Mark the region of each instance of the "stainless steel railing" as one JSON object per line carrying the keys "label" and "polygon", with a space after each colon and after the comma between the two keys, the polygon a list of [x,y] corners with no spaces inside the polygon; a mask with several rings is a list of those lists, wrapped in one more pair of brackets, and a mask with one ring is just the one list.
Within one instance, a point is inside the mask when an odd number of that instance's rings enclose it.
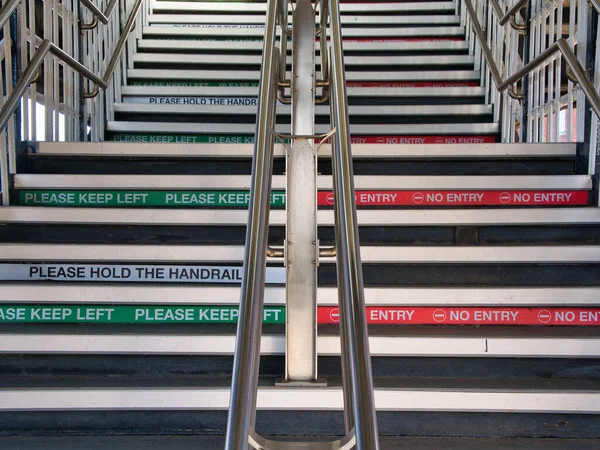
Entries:
{"label": "stainless steel railing", "polygon": [[[495,118],[502,123],[502,138],[504,142],[525,141],[529,142],[584,141],[585,107],[586,101],[596,116],[600,115],[600,96],[585,67],[588,49],[588,0],[571,1],[563,9],[563,2],[526,1],[520,0],[514,3],[506,13],[496,0],[462,0],[463,22],[467,28],[467,39],[472,35],[476,37],[471,42],[471,50],[482,73],[482,84],[488,88],[486,95],[487,102],[495,105]],[[525,24],[516,23],[516,14],[531,3]],[[593,174],[595,170],[595,146],[589,156],[589,173]],[[509,20],[515,29],[504,29]],[[593,7],[598,8],[599,0],[592,0]],[[568,16],[568,23],[563,23],[563,16]],[[566,64],[566,74],[561,68]],[[596,73],[596,84],[600,74]]]}
{"label": "stainless steel railing", "polygon": [[[105,119],[110,118],[114,102],[119,100],[124,71],[116,69],[130,63],[133,49],[132,30],[143,21],[139,12],[144,4],[144,0],[110,0],[103,11],[90,0],[80,0],[89,11],[80,11],[84,21],[93,16],[93,21],[106,24],[105,29],[99,30],[79,22],[79,2],[60,3],[56,0],[43,0],[40,19],[37,8],[30,8],[30,3],[19,0],[10,0],[0,11],[0,22],[5,38],[2,43],[3,55],[0,59],[6,79],[0,84],[4,90],[0,100],[0,154],[0,175],[2,191],[2,204],[9,204],[8,187],[9,174],[16,173],[15,145],[17,140],[15,114],[19,112],[22,138],[26,140],[87,140],[87,127],[91,127],[91,139],[98,140],[104,137]],[[39,122],[38,103],[45,107],[43,136],[38,135],[37,126]],[[22,70],[19,80],[13,80],[13,60],[15,55]],[[82,92],[79,75],[90,84],[89,92]],[[13,55],[13,48],[10,43],[15,40],[19,41],[20,54]],[[38,86],[38,81],[43,87],[42,94]],[[124,20],[120,15],[129,12]],[[60,16],[62,27],[58,26]],[[121,29],[122,18],[125,23]],[[81,105],[82,98],[87,100]],[[83,51],[80,58],[80,46]],[[42,25],[40,32],[39,21]]]}
{"label": "stainless steel railing", "polygon": [[[244,266],[232,377],[232,382],[225,448],[229,450],[242,450],[247,448],[249,436],[255,425],[260,349],[265,282],[273,156],[273,138],[272,131],[275,119],[279,57],[275,42],[279,2],[269,0],[266,15],[266,21],[263,47],[252,169],[248,220],[244,261]],[[287,27],[287,13],[283,18],[285,22],[280,26]],[[285,71],[285,66],[279,69]]]}
{"label": "stainless steel railing", "polygon": [[[339,300],[346,437],[334,442],[308,443],[270,441],[257,434],[255,428],[261,333],[267,254],[281,256],[280,252],[269,249],[267,244],[273,153],[274,123],[277,93],[281,96],[281,89],[295,86],[285,80],[275,46],[277,18],[283,29],[287,29],[287,12],[283,14],[283,1],[268,1],[259,92],[259,98],[243,276],[225,449],[230,450],[244,450],[250,446],[263,449],[307,448],[322,449],[348,449],[354,447],[366,450],[379,449],[376,421],[365,305],[355,200],[341,29],[339,0],[321,1],[321,14],[328,14],[330,27],[326,30],[327,18],[320,18],[321,59],[329,65],[329,69],[322,69],[322,79],[314,82],[312,90],[308,93],[314,101],[314,90],[318,85],[328,92],[322,96],[329,96],[333,137],[332,153],[337,269]],[[291,134],[292,141],[312,140],[315,136]],[[331,38],[331,53],[329,57],[326,42],[327,30]],[[312,7],[308,0],[296,9],[303,14],[303,8]],[[291,101],[306,101],[293,94]],[[313,21],[309,29],[312,37],[315,27]],[[306,150],[312,147],[301,145],[295,148]],[[313,307],[307,298],[306,308]],[[292,28],[300,25],[293,20]],[[283,30],[282,36],[291,34]],[[316,195],[315,191],[305,195]]]}

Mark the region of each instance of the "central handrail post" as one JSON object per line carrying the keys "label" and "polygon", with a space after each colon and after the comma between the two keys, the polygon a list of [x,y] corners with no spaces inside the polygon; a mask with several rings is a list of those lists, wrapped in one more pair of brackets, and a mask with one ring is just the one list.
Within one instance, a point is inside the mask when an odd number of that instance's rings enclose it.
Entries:
{"label": "central handrail post", "polygon": [[317,331],[316,319],[317,311],[317,271],[319,252],[317,225],[317,157],[314,146],[314,140],[305,136],[314,136],[315,90],[315,13],[310,0],[298,0],[293,14],[292,45],[292,73],[291,82],[292,104],[292,146],[286,157],[286,268],[286,383],[303,383],[317,381],[317,353],[316,349]]}
{"label": "central handrail post", "polygon": [[272,173],[273,161],[273,136],[272,132],[275,122],[277,79],[277,52],[275,45],[277,10],[277,0],[269,0],[268,2],[259,87],[259,100],[257,116],[250,194],[249,210],[240,305],[236,341],[225,448],[227,450],[247,450],[250,432],[254,427],[256,415],[256,405],[264,297]]}
{"label": "central handrail post", "polygon": [[338,285],[338,297],[340,305],[340,327],[342,344],[344,381],[351,386],[345,386],[344,405],[351,415],[353,423],[349,424],[350,416],[346,417],[346,427],[351,425],[355,428],[356,446],[357,450],[375,450],[379,448],[373,388],[373,384],[365,308],[364,290],[357,219],[346,86],[344,66],[339,0],[330,0],[330,17],[332,52],[330,77],[331,83],[331,108],[333,125],[338,129],[332,147],[332,161],[333,175]]}

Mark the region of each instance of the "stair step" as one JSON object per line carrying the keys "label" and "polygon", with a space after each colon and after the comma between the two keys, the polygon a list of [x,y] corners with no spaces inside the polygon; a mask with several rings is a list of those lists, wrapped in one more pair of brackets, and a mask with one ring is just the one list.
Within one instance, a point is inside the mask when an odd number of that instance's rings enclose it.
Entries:
{"label": "stair step", "polygon": [[[134,100],[130,97],[140,97],[144,98],[151,97],[174,98],[197,97],[257,97],[258,87],[193,86],[123,86],[122,93],[125,102]],[[414,98],[433,97],[437,98],[454,97],[466,98],[471,97],[483,97],[484,93],[483,87],[422,87],[418,89],[410,88],[403,88],[347,87],[347,94],[350,99],[354,97],[363,97],[368,99],[377,98]]]}
{"label": "stair step", "polygon": [[[43,208],[29,207],[0,208],[0,224],[30,224],[34,223],[47,224],[112,225],[197,226],[245,226],[247,222],[247,210],[207,209],[154,209],[88,208],[84,210],[50,207]],[[422,210],[357,210],[357,218],[359,226],[395,226],[399,227],[420,226],[542,226],[549,225],[562,226],[578,224],[585,225],[597,225],[600,221],[600,210],[596,208],[546,208],[542,209],[510,209],[510,214],[505,214],[506,210],[496,209],[444,209]],[[333,210],[318,210],[318,222],[320,226],[332,226],[334,222]],[[285,210],[273,210],[270,214],[270,226],[284,226],[286,221]]]}
{"label": "stair step", "polygon": [[[351,67],[356,66],[367,67],[374,66],[374,70],[383,70],[387,71],[396,70],[406,71],[412,66],[440,66],[444,69],[459,65],[473,65],[475,57],[467,55],[430,55],[408,56],[387,56],[374,55],[370,56],[345,56],[344,63],[349,73],[352,71]],[[171,64],[194,65],[233,65],[237,68],[246,65],[260,66],[262,62],[262,55],[203,54],[199,55],[174,53],[167,54],[161,53],[139,53],[134,55],[133,60],[135,65],[143,64],[147,65],[152,64],[160,65]],[[288,55],[287,64],[291,66],[292,58]],[[317,66],[320,66],[320,60],[316,60]],[[382,63],[386,64],[382,68]]]}
{"label": "stair step", "polygon": [[[257,24],[265,26],[265,15],[256,14],[232,15],[196,14],[192,15],[180,14],[166,14],[154,13],[147,16],[149,25],[194,25],[217,24],[229,25],[242,24]],[[458,25],[460,22],[460,17],[452,15],[412,15],[408,16],[392,15],[381,15],[377,16],[342,14],[340,23],[344,26],[361,25],[423,25],[437,25],[441,24],[446,25]],[[290,9],[289,14],[291,16],[291,11]],[[291,24],[291,17],[289,21]]]}
{"label": "stair step", "polygon": [[[262,38],[264,35],[264,27],[259,25],[221,26],[215,25],[211,27],[178,27],[156,25],[152,26],[144,26],[142,32],[144,38],[159,36],[164,37],[180,36],[190,38],[222,37],[229,38]],[[360,38],[387,37],[391,38],[404,37],[464,37],[466,29],[462,26],[436,26],[434,27],[393,27],[359,28],[347,27],[342,29],[342,36],[346,38]]]}
{"label": "stair step", "polygon": [[[143,103],[139,102],[115,103],[114,108],[115,113],[127,114],[128,119],[132,114],[175,115],[196,115],[200,114],[217,115],[227,115],[223,122],[234,122],[233,117],[239,115],[250,115],[255,116],[257,112],[257,98],[223,98],[223,104],[195,104],[191,105],[182,103],[168,104]],[[461,116],[492,115],[492,105],[464,105],[376,105],[372,106],[358,105],[349,105],[349,112],[350,118],[364,116],[387,117],[414,116]],[[316,116],[330,116],[330,107],[326,105],[316,105],[315,110]],[[277,115],[286,116],[291,115],[291,105],[280,105],[277,109]]]}
{"label": "stair step", "polygon": [[[69,285],[44,282],[49,279],[32,275],[29,280],[40,280],[32,284],[4,282],[0,284],[0,301],[6,305],[29,304],[118,305],[165,305],[169,306],[186,305],[210,305],[214,306],[239,305],[240,297],[240,287],[228,285],[203,285],[201,296],[190,295],[190,285],[168,286],[162,284],[142,285],[130,285],[122,283],[111,285],[87,284],[84,280],[72,279]],[[559,287],[489,287],[467,288],[448,287],[442,288],[412,287],[365,287],[365,301],[368,306],[393,307],[454,307],[490,307],[503,308],[534,307],[548,309],[555,317],[554,308],[600,307],[600,286],[584,287],[563,286]],[[265,291],[265,304],[269,306],[281,306],[285,304],[285,288],[271,285]],[[318,306],[336,306],[338,302],[338,290],[334,287],[318,287]],[[5,272],[0,272],[0,280],[6,280]],[[68,281],[60,279],[51,278],[55,281]]]}
{"label": "stair step", "polygon": [[[153,80],[192,80],[199,83],[201,80],[218,81],[232,80],[241,82],[245,80],[252,81],[257,81],[260,76],[259,70],[231,70],[227,71],[215,70],[181,70],[157,69],[128,69],[128,79]],[[434,81],[478,81],[480,77],[479,71],[459,70],[446,70],[444,71],[423,71],[413,72],[409,71],[395,72],[346,72],[348,83],[365,81],[394,82],[411,82]]]}
{"label": "stair step", "polygon": [[[468,50],[468,43],[458,38],[413,39],[405,38],[380,40],[374,39],[362,41],[364,40],[348,39],[343,40],[344,53],[357,52],[401,52],[405,51],[416,52],[433,52],[464,51]],[[154,50],[185,51],[196,51],[200,52],[215,51],[236,51],[245,52],[250,51],[261,52],[263,45],[262,39],[236,40],[212,40],[208,39],[196,40],[157,39],[139,39],[138,44],[138,51]],[[315,52],[320,53],[320,49],[317,44]]]}
{"label": "stair step", "polygon": [[[576,145],[571,143],[511,144],[479,144],[459,145],[437,144],[421,144],[416,150],[414,146],[403,144],[352,144],[352,158],[385,159],[399,158],[406,159],[454,158],[477,159],[560,158],[573,158],[576,154]],[[140,158],[146,157],[157,158],[208,158],[227,161],[232,158],[240,158],[251,159],[253,152],[253,144],[156,144],[152,146],[136,143],[86,142],[38,142],[29,144],[29,156],[39,155],[44,156],[82,156]],[[152,88],[131,87],[124,89],[123,94],[128,96],[135,90],[142,95],[148,95],[153,91],[161,94],[166,92],[158,90],[174,88]],[[319,150],[319,157],[329,157],[331,153],[331,146],[325,142]],[[285,147],[281,144],[274,144],[274,154],[277,159],[285,156]]]}
{"label": "stair step", "polygon": [[[576,264],[597,263],[600,258],[600,246],[587,245],[577,246],[390,246],[361,246],[361,256],[363,264],[423,264],[427,263],[462,264],[550,264]],[[58,244],[0,244],[0,261],[86,261],[155,262],[163,261],[172,263],[225,262],[243,262],[244,247],[233,245],[200,245],[196,246],[176,245],[80,245]],[[335,263],[335,257],[320,257],[321,264]],[[282,258],[269,258],[272,263],[282,262]]]}
{"label": "stair step", "polygon": [[[378,411],[517,412],[596,414],[600,413],[600,390],[559,389],[548,391],[532,389],[518,389],[491,387],[445,389],[441,386],[437,388],[374,388],[375,403]],[[134,389],[114,387],[81,388],[76,386],[48,388],[42,390],[31,388],[5,388],[0,391],[0,411],[46,410],[62,411],[71,410],[158,409],[179,409],[226,410],[229,406],[229,388],[217,387],[203,387],[195,385],[180,387],[141,387]],[[287,387],[259,387],[257,405],[258,410],[343,410],[342,388],[336,387],[318,388]]]}
{"label": "stair step", "polygon": [[[250,186],[250,176],[240,175],[223,177],[218,175],[178,176],[162,175],[133,175],[126,177],[118,175],[66,175],[16,174],[14,178],[15,189],[101,189],[154,190],[164,189],[177,190],[191,189],[195,190],[210,189],[226,190],[231,189],[249,190]],[[593,187],[591,177],[586,175],[528,176],[510,176],[355,176],[355,189],[360,190],[374,189],[379,190],[397,189],[402,190],[529,190],[589,190]],[[331,176],[318,176],[319,189],[332,190]],[[273,189],[285,189],[286,181],[284,175],[274,175],[272,185]]]}
{"label": "stair step", "polygon": [[[251,2],[216,2],[194,1],[190,2],[178,1],[157,1],[153,3],[153,12],[164,11],[225,13],[223,12],[237,13],[247,13],[251,12],[262,13],[266,12],[266,4],[262,2],[253,3]],[[455,13],[456,5],[454,1],[427,2],[408,2],[380,3],[359,3],[345,2],[340,4],[340,9],[342,14],[353,13],[365,13],[369,14],[426,11],[437,12],[443,11]]]}
{"label": "stair step", "polygon": [[[64,434],[60,436],[28,436],[0,437],[0,446],[7,450],[27,449],[32,450],[47,450],[51,448],[61,448],[65,450],[77,449],[82,447],[97,450],[111,450],[115,448],[126,448],[130,450],[169,450],[173,448],[180,450],[221,450],[225,444],[225,435],[158,435],[152,436],[131,434],[124,436],[102,435],[70,437]],[[576,448],[580,450],[597,450],[597,439],[517,438],[425,437],[402,437],[380,436],[379,441],[381,450],[413,450],[424,449],[455,450],[542,450],[563,450],[567,448]],[[306,436],[283,435],[275,437],[276,440],[308,440]],[[314,440],[333,441],[341,436],[310,436]]]}
{"label": "stair step", "polygon": [[[458,327],[415,327],[405,328],[405,333],[388,334],[398,328],[385,328],[387,335],[378,335],[372,330],[368,339],[372,356],[398,357],[406,356],[470,357],[502,358],[506,357],[541,358],[600,358],[600,338],[597,334],[597,328],[539,328],[509,327],[505,330],[499,327],[481,329]],[[123,326],[113,329],[104,326],[100,334],[91,327],[77,327],[77,331],[65,332],[63,325],[44,326],[39,332],[30,332],[39,327],[27,326],[27,332],[21,323],[18,331],[9,331],[7,326],[2,327],[0,333],[0,353],[19,353],[48,354],[55,353],[98,354],[196,355],[232,355],[234,350],[235,334],[232,329],[230,334],[214,334],[216,330],[201,326],[186,325],[187,333],[180,328],[174,333],[170,333],[168,325],[160,326],[160,332],[156,327],[133,325],[126,332]],[[261,355],[280,355],[284,353],[285,339],[283,334],[262,334]],[[340,356],[340,336],[320,334],[317,341],[319,355]]]}
{"label": "stair step", "polygon": [[[153,141],[165,143],[172,142],[201,142],[197,137],[202,134],[211,136],[218,142],[220,135],[229,135],[232,131],[232,124],[208,123],[160,122],[108,121],[107,130],[112,133],[145,133],[157,135]],[[469,135],[494,134],[498,132],[498,124],[490,123],[423,123],[421,124],[393,124],[379,125],[357,124],[350,126],[350,133],[356,135],[397,136],[417,136],[431,134],[437,137],[447,135],[454,136],[464,134]],[[255,124],[235,124],[235,129],[236,134],[249,137],[255,133]],[[315,134],[324,134],[331,131],[330,126],[316,124],[315,129]],[[290,134],[290,125],[278,124],[275,129],[277,133]],[[123,136],[114,140],[126,140],[135,142],[136,138]],[[187,134],[176,141],[171,134]]]}

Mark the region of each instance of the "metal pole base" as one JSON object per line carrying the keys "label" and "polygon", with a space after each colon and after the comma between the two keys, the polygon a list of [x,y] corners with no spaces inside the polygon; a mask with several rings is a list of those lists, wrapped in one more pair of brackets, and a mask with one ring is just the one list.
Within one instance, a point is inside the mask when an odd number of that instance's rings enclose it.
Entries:
{"label": "metal pole base", "polygon": [[264,438],[253,430],[250,431],[249,438],[249,444],[254,448],[258,450],[349,450],[355,447],[356,443],[354,428],[352,431],[342,438],[334,441],[316,441],[312,442],[290,441],[275,441]]}
{"label": "metal pole base", "polygon": [[310,387],[322,387],[324,388],[328,386],[327,379],[323,378],[318,378],[318,379],[303,381],[287,380],[283,380],[274,384],[277,387],[297,387],[301,388]]}

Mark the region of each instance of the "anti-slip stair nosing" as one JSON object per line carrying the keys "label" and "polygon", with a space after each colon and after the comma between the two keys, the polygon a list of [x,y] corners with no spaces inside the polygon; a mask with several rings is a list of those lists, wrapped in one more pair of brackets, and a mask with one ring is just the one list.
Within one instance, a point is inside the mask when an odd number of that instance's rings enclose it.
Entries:
{"label": "anti-slip stair nosing", "polygon": [[[155,64],[178,64],[201,65],[217,64],[227,66],[231,65],[237,68],[243,65],[260,65],[262,61],[262,55],[234,55],[204,54],[200,55],[192,54],[138,53],[133,56],[134,63]],[[475,57],[468,55],[430,55],[408,56],[386,56],[373,55],[369,56],[344,56],[344,62],[346,66],[364,66],[399,65],[406,66],[423,65],[440,66],[459,65],[472,65]],[[289,55],[286,62],[291,65],[292,59]],[[316,65],[321,65],[319,60]]]}
{"label": "anti-slip stair nosing", "polygon": [[[190,286],[138,285],[86,285],[73,281],[69,285],[43,282],[25,284],[6,282],[0,283],[0,302],[7,305],[18,304],[121,305],[239,305],[240,297],[240,286],[202,286],[202,296],[190,295]],[[387,287],[383,288],[365,287],[365,302],[367,306],[451,306],[471,307],[475,306],[518,307],[565,307],[572,308],[577,306],[600,307],[600,287],[558,287],[550,288],[528,287],[437,288],[414,287]],[[264,301],[266,305],[285,305],[285,287],[266,286]],[[338,306],[337,288],[319,287],[317,297],[319,306]]]}
{"label": "anti-slip stair nosing", "polygon": [[[185,70],[153,69],[128,69],[128,79],[165,80],[189,80],[198,81],[202,80],[235,81],[244,80],[257,81],[260,76],[260,71],[244,70],[231,70],[227,71],[213,70]],[[450,70],[446,71],[422,71],[384,72],[378,71],[364,72],[346,71],[346,78],[348,82],[358,81],[387,82],[408,82],[449,80],[454,81],[479,80],[481,72],[473,70]]]}
{"label": "anti-slip stair nosing", "polygon": [[[447,388],[442,385],[439,389],[415,388],[374,388],[374,400],[377,411],[412,411],[469,412],[541,413],[600,414],[600,391],[548,390],[518,390],[507,385],[505,389],[473,389]],[[230,388],[189,386],[166,388],[80,388],[47,388],[43,390],[33,388],[7,388],[0,390],[0,411],[79,411],[102,410],[227,410],[229,406]],[[313,388],[309,387],[258,387],[257,406],[258,410],[334,411],[343,410],[343,393],[340,387]]]}
{"label": "anti-slip stair nosing", "polygon": [[[400,158],[415,159],[441,158],[466,159],[491,159],[548,158],[571,158],[576,156],[576,143],[504,144],[479,144],[459,145],[437,144],[421,144],[416,148],[411,144],[360,144],[352,143],[353,158],[386,159]],[[31,143],[36,147],[29,149],[31,155],[51,156],[56,155],[66,156],[131,157],[176,158],[174,157],[227,159],[232,158],[252,158],[254,144],[155,144],[151,146],[142,143],[110,142],[44,142]],[[325,142],[319,150],[319,158],[330,157],[332,147]],[[274,145],[274,157],[280,158],[285,156],[285,147],[279,143]]]}
{"label": "anti-slip stair nosing", "polygon": [[[81,175],[26,174],[15,174],[14,179],[14,189],[97,189],[156,190],[165,189],[176,190],[195,189],[217,189],[221,190],[250,188],[250,175],[181,175],[175,176],[165,175]],[[395,189],[400,190],[442,190],[446,189],[481,190],[558,190],[562,189],[581,190],[588,190],[592,188],[592,178],[586,175],[564,175],[450,176],[410,176],[358,175],[354,177],[355,189],[360,190],[368,189],[379,190]],[[318,179],[318,188],[322,190],[332,190],[332,176],[320,175]],[[273,175],[272,189],[285,189],[287,178],[283,175]]]}
{"label": "anti-slip stair nosing", "polygon": [[[510,247],[494,246],[361,246],[361,259],[364,264],[423,264],[428,263],[477,264],[481,263],[508,264],[520,263],[535,264],[541,263],[594,264],[600,262],[600,246],[590,245],[566,246],[514,246]],[[169,245],[115,245],[75,244],[0,244],[0,261],[55,261],[109,261],[126,263],[131,262],[193,262],[243,262],[244,247],[235,245],[207,245],[203,246]],[[335,257],[322,257],[319,261],[323,264],[335,263]],[[269,258],[274,263],[281,262],[281,258]]]}
{"label": "anti-slip stair nosing", "polygon": [[[452,104],[454,105],[380,105],[374,106],[350,105],[348,109],[350,116],[409,116],[424,115],[428,116],[483,115],[490,115],[492,111],[492,105],[465,104],[467,105]],[[167,114],[178,115],[185,114],[236,115],[249,115],[256,116],[257,106],[229,105],[212,105],[162,104],[134,102],[114,103],[114,112],[119,113],[142,114]],[[330,107],[325,105],[316,105],[315,110],[315,115],[330,115]],[[291,105],[280,105],[277,109],[277,115],[291,115]]]}
{"label": "anti-slip stair nosing", "polygon": [[[179,11],[202,12],[236,12],[240,13],[255,12],[262,12],[266,11],[266,4],[262,2],[257,3],[247,2],[199,2],[155,1],[153,4],[153,11]],[[387,3],[369,3],[367,7],[362,3],[340,3],[340,9],[342,14],[351,13],[370,12],[368,13],[379,12],[450,11],[455,11],[457,4],[453,1],[427,2],[412,2]]]}
{"label": "anti-slip stair nosing", "polygon": [[[462,26],[436,26],[432,27],[417,27],[413,28],[405,27],[356,28],[347,27],[341,30],[343,38],[360,37],[370,38],[391,37],[425,37],[438,36],[459,37],[464,36],[466,29]],[[150,36],[197,36],[202,37],[211,36],[226,37],[224,38],[233,37],[262,38],[264,35],[264,27],[254,26],[242,27],[230,27],[224,28],[216,27],[174,27],[156,25],[152,26],[144,26],[142,33],[143,37]]]}
{"label": "anti-slip stair nosing", "polygon": [[[247,210],[217,209],[149,209],[91,208],[79,209],[59,207],[16,207],[0,208],[0,223],[21,223],[123,225],[186,226],[245,226],[247,222]],[[600,208],[563,208],[511,209],[508,215],[504,209],[487,209],[417,210],[358,210],[357,215],[359,226],[476,226],[563,225],[600,225]],[[333,210],[318,210],[318,221],[320,226],[332,226],[334,222]],[[270,214],[270,226],[285,226],[286,214],[284,210],[273,210]]]}
{"label": "anti-slip stair nosing", "polygon": [[[226,123],[208,123],[154,122],[109,121],[107,125],[107,131],[123,133],[176,134],[199,135],[230,135],[233,131],[241,135],[253,135],[256,128],[254,124]],[[434,124],[423,123],[419,124],[369,125],[358,124],[350,125],[350,133],[356,135],[394,136],[403,135],[432,135],[437,136],[466,134],[471,135],[494,134],[498,132],[499,126],[495,123],[438,123]],[[317,124],[315,128],[315,134],[327,134],[331,129],[328,125]],[[275,129],[278,133],[290,134],[290,125],[278,124]],[[166,143],[169,141],[157,140],[156,143]]]}
{"label": "anti-slip stair nosing", "polygon": [[[410,356],[480,357],[585,358],[600,358],[600,338],[594,336],[586,337],[569,336],[553,335],[531,333],[527,336],[496,336],[492,333],[487,334],[482,331],[480,336],[408,336],[370,336],[369,341],[371,355],[391,357]],[[134,354],[157,355],[232,355],[234,349],[235,335],[205,335],[180,333],[171,335],[165,333],[153,334],[137,332],[139,334],[27,333],[0,333],[0,353],[70,354]],[[261,342],[261,355],[279,355],[284,353],[285,339],[283,335],[263,335]],[[338,336],[319,336],[317,340],[317,353],[322,356],[340,356],[340,340]],[[21,399],[11,407],[24,407],[25,403]],[[0,410],[6,405],[0,396]],[[457,398],[457,405],[462,402]],[[88,407],[94,403],[87,403]]]}
{"label": "anti-slip stair nosing", "polygon": [[[216,24],[232,25],[233,24],[265,24],[265,15],[256,14],[228,15],[227,16],[211,14],[184,14],[153,13],[146,16],[147,20],[150,25],[193,25]],[[453,15],[389,15],[370,16],[372,15],[343,14],[341,17],[341,24],[346,26],[359,25],[371,25],[384,24],[389,25],[426,24],[437,25],[441,24],[460,25],[460,17]],[[288,14],[288,23],[291,23],[292,11],[290,10]]]}
{"label": "anti-slip stair nosing", "polygon": [[[122,91],[123,98],[144,96],[150,97],[257,97],[259,87],[213,86],[123,86]],[[416,89],[412,87],[347,87],[347,97],[365,97],[369,98],[376,97],[482,97],[485,93],[483,88],[475,86],[441,86],[437,87],[420,87]]]}
{"label": "anti-slip stair nosing", "polygon": [[[346,40],[343,45],[344,52],[363,51],[381,52],[386,51],[437,51],[442,52],[450,50],[468,50],[468,43],[465,41],[449,40],[429,40],[425,39],[417,41],[411,40],[361,42]],[[140,39],[138,42],[138,50],[158,49],[195,50],[205,51],[208,50],[234,50],[245,51],[249,50],[262,51],[263,44],[261,40],[247,40],[249,41],[235,40],[190,40],[152,39]],[[318,46],[315,49],[317,53],[321,52]]]}

